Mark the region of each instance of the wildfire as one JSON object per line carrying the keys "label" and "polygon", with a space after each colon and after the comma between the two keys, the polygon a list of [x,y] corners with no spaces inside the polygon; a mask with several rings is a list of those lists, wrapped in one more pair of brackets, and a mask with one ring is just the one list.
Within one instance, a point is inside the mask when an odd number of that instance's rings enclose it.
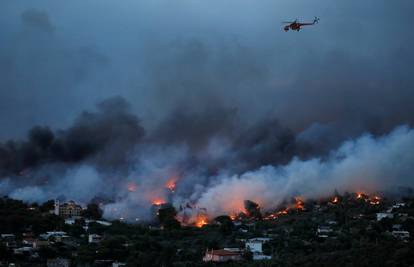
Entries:
{"label": "wildfire", "polygon": [[176,188],[177,181],[180,179],[180,174],[178,172],[174,171],[170,172],[172,173],[168,178],[164,186],[168,189],[173,193],[175,192]]}
{"label": "wildfire", "polygon": [[158,206],[165,204],[165,201],[162,199],[156,199],[152,201],[152,204]]}
{"label": "wildfire", "polygon": [[363,197],[363,193],[358,192],[357,195],[357,199],[362,199]]}
{"label": "wildfire", "polygon": [[287,208],[280,210],[276,212],[270,214],[263,218],[266,220],[274,220],[280,217],[280,216],[287,215],[289,211],[289,209]]}
{"label": "wildfire", "polygon": [[336,195],[332,200],[331,202],[334,204],[335,204],[339,203],[339,199]]}
{"label": "wildfire", "polygon": [[381,200],[382,199],[378,196],[375,196],[371,198],[370,203],[372,205],[379,205]]}
{"label": "wildfire", "polygon": [[304,202],[302,198],[300,197],[295,197],[295,209],[303,211],[304,209]]}
{"label": "wildfire", "polygon": [[165,187],[169,189],[172,192],[174,192],[176,187],[176,181],[175,179],[171,179],[167,181],[165,185]]}
{"label": "wildfire", "polygon": [[208,220],[206,216],[204,215],[198,215],[195,223],[195,226],[199,228],[203,227],[203,226],[208,224]]}

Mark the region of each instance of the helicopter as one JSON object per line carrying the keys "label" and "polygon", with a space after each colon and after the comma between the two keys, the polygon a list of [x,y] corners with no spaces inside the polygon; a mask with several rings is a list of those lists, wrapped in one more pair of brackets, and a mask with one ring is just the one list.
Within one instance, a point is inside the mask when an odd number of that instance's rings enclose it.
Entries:
{"label": "helicopter", "polygon": [[282,24],[289,24],[285,26],[283,28],[285,32],[289,31],[289,29],[295,31],[300,31],[301,27],[304,26],[314,25],[318,23],[320,19],[317,17],[315,17],[313,21],[314,22],[302,23],[298,22],[297,18],[295,21],[291,22],[282,22]]}

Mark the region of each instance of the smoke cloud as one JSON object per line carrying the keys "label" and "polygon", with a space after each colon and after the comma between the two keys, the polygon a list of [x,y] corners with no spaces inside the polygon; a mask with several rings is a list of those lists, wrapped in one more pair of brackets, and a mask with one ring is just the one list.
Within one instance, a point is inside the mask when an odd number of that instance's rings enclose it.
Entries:
{"label": "smoke cloud", "polygon": [[[412,67],[414,39],[411,33],[414,18],[411,13],[414,3],[409,1],[349,1],[342,3],[328,3],[322,0],[285,2],[269,0],[257,2],[240,0],[218,1],[121,1],[69,1],[57,4],[49,0],[42,0],[31,3],[4,1],[0,4],[0,47],[0,193],[28,201],[42,201],[52,198],[103,203],[107,218],[150,218],[150,205],[156,201],[171,201],[179,211],[194,206],[207,208],[209,216],[238,210],[246,199],[256,201],[265,209],[271,208],[290,196],[301,195],[308,197],[321,196],[334,190],[385,190],[393,186],[412,186],[412,131],[414,120],[414,99]],[[297,18],[305,21],[320,16],[321,22],[298,33],[284,33],[279,22]],[[369,15],[363,12],[364,8],[371,10]]]}
{"label": "smoke cloud", "polygon": [[387,191],[399,187],[412,187],[414,183],[412,178],[414,158],[411,148],[414,144],[414,131],[405,125],[396,129],[389,134],[375,139],[370,135],[365,135],[353,141],[347,141],[336,150],[331,152],[327,160],[323,161],[319,158],[304,160],[294,159],[289,164],[282,166],[265,166],[256,170],[233,176],[219,176],[215,178],[213,183],[208,187],[198,200],[198,205],[207,208],[214,215],[244,212],[243,201],[249,199],[259,203],[261,207],[268,210],[276,207],[285,200],[295,196],[302,196],[306,198],[316,198],[329,196],[336,190],[354,192],[358,191],[369,192]]}

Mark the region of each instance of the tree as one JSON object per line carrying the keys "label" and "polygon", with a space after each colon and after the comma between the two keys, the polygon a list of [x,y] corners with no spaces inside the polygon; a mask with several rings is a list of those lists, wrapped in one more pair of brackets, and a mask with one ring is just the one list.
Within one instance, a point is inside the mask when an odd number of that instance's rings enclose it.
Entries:
{"label": "tree", "polygon": [[258,204],[250,200],[245,200],[244,202],[244,206],[248,216],[251,217],[258,219],[261,219],[262,217],[260,210],[260,208]]}
{"label": "tree", "polygon": [[47,212],[54,209],[55,201],[53,200],[49,200],[45,202],[39,207],[41,208],[39,208],[41,212]]}
{"label": "tree", "polygon": [[220,226],[220,230],[223,234],[227,234],[231,233],[233,228],[234,228],[234,224],[230,217],[225,215],[221,216],[219,216],[214,219]]}
{"label": "tree", "polygon": [[180,227],[180,223],[176,220],[176,213],[177,215],[175,208],[171,205],[167,204],[160,208],[158,212],[158,219],[161,225],[168,229],[176,229]]}
{"label": "tree", "polygon": [[243,259],[245,259],[247,261],[252,261],[253,259],[253,253],[249,250],[251,249],[247,249],[243,254]]}
{"label": "tree", "polygon": [[102,218],[103,213],[102,209],[100,209],[99,205],[98,205],[94,203],[90,203],[89,205],[88,203],[86,210],[83,211],[83,216],[88,218],[97,220]]}

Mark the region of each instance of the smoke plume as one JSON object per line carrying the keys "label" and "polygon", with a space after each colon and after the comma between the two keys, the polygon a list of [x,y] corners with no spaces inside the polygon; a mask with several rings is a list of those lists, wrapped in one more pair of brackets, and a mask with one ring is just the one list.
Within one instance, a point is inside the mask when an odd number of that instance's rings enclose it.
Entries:
{"label": "smoke plume", "polygon": [[[0,39],[0,77],[0,193],[28,201],[43,201],[55,198],[86,203],[92,201],[102,204],[107,218],[150,219],[152,203],[172,202],[181,215],[205,207],[209,217],[242,210],[246,199],[259,203],[262,212],[272,208],[291,196],[315,197],[346,190],[385,191],[396,186],[411,186],[414,98],[412,69],[414,40],[412,33],[414,1],[349,1],[338,4],[320,0],[287,2],[268,0],[257,2],[238,0],[218,1],[118,1],[66,1],[57,5],[49,0],[30,2],[4,1],[0,3]],[[285,33],[280,27],[280,21],[293,19],[306,20],[321,16],[321,23],[298,33]],[[371,13],[362,12],[364,5]]]}

